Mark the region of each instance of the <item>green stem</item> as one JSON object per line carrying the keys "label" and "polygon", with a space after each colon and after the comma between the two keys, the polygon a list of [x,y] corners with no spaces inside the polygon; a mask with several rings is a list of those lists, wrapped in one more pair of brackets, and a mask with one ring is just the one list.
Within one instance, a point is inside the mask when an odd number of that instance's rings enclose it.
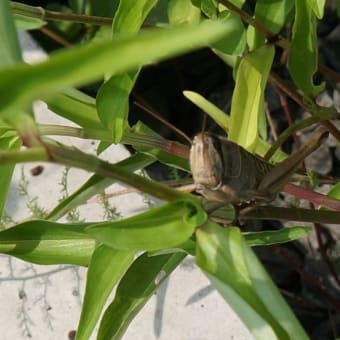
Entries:
{"label": "green stem", "polygon": [[[157,148],[161,150],[186,159],[189,153],[188,148],[175,142],[169,141],[159,137],[143,135],[133,132],[126,131],[123,136],[122,143],[138,147],[144,147]],[[68,126],[40,124],[38,125],[38,129],[41,135],[51,135],[68,136],[86,139],[94,139],[112,143],[112,134],[108,130],[100,129],[93,129],[72,127]]]}
{"label": "green stem", "polygon": [[63,146],[46,143],[45,145],[49,156],[49,161],[71,167],[75,167],[96,173],[101,176],[110,178],[130,185],[144,192],[162,200],[170,201],[178,199],[197,199],[193,195],[176,190],[132,173],[122,168],[104,161],[103,161],[96,157],[82,152],[80,150],[67,148]]}
{"label": "green stem", "polygon": [[61,125],[39,124],[38,129],[41,135],[53,135],[73,137],[85,139],[94,139],[108,142],[112,142],[112,137],[111,133],[107,130],[101,129],[96,129],[80,128],[68,126]]}
{"label": "green stem", "polygon": [[112,26],[112,18],[106,17],[92,16],[82,15],[71,13],[64,13],[52,11],[45,10],[44,8],[40,7],[31,6],[15,2],[11,2],[11,5],[14,15],[17,15],[32,18],[43,20],[62,21],[66,21],[78,23],[105,26]]}
{"label": "green stem", "polygon": [[258,207],[244,213],[241,212],[239,216],[241,219],[254,220],[273,220],[271,219],[280,220],[292,221],[305,222],[323,223],[336,224],[340,224],[340,216],[339,212],[333,211],[320,210],[316,210],[297,208],[282,208],[269,206],[267,207]]}
{"label": "green stem", "polygon": [[195,196],[169,187],[147,179],[130,172],[127,170],[99,159],[92,155],[87,154],[76,149],[50,143],[46,142],[43,147],[36,147],[22,151],[6,151],[0,152],[0,164],[12,164],[25,162],[42,161],[49,161],[71,167],[80,168],[97,174],[106,177],[128,184],[144,192],[162,200],[170,201],[178,199],[184,199],[199,200]]}
{"label": "green stem", "polygon": [[[317,116],[312,116],[300,121],[290,126],[284,131],[282,132],[278,138],[271,146],[267,153],[265,154],[264,159],[267,161],[269,161],[276,151],[292,134],[313,124],[318,122],[323,119],[322,118]],[[325,117],[324,119],[329,119],[329,117]]]}
{"label": "green stem", "polygon": [[44,147],[34,147],[29,149],[21,151],[20,150],[4,151],[0,152],[0,164],[13,164],[26,162],[43,161],[48,161],[48,156]]}

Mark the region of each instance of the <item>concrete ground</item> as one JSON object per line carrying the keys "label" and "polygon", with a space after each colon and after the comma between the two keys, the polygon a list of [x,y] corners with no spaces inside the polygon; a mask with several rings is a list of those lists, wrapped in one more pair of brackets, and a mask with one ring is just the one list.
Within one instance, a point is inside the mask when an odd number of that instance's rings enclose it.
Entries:
{"label": "concrete ground", "polygon": [[[29,338],[40,340],[69,338],[69,332],[76,329],[80,313],[85,283],[86,269],[72,266],[42,266],[32,265],[8,256],[0,256],[0,287],[1,291],[0,316],[0,340],[24,339]],[[125,340],[159,339],[163,340],[178,339],[193,340],[252,339],[251,335],[231,309],[211,286],[205,276],[196,269],[192,258],[189,258],[179,267],[135,319],[124,336]],[[61,184],[65,168],[43,163],[44,169],[41,175],[33,177],[29,171],[38,164],[17,165],[14,174],[6,209],[15,222],[30,217],[32,210],[40,208],[48,210],[55,206],[64,193],[65,186]],[[128,216],[148,207],[144,197],[136,192],[111,198],[109,203],[123,216]],[[26,33],[20,33],[20,40],[23,47],[25,60],[29,62],[34,62],[44,57],[44,53],[30,38]],[[99,200],[94,199],[78,209],[81,218],[90,221],[101,220],[105,211]],[[36,117],[40,122],[58,124],[71,124],[50,112],[44,103],[38,102],[35,106]],[[71,169],[67,176],[67,189],[70,194],[90,176],[84,171]],[[107,150],[103,156],[114,163],[128,156],[128,151],[122,146],[117,145]],[[87,152],[95,152],[96,142],[64,138],[66,144],[73,144]],[[107,194],[122,189],[124,186],[117,184],[107,189]]]}

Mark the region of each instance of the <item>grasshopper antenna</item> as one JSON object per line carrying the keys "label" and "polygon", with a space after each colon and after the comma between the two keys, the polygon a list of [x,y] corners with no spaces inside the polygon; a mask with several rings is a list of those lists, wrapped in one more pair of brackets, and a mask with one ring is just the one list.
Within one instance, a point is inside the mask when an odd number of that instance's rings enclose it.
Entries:
{"label": "grasshopper antenna", "polygon": [[152,107],[143,100],[140,98],[134,100],[134,104],[146,112],[166,126],[174,132],[182,139],[184,139],[187,143],[192,144],[192,141],[184,132],[177,128],[172,124],[160,116],[161,115],[155,111]]}
{"label": "grasshopper antenna", "polygon": [[203,113],[202,125],[201,132],[202,133],[205,131],[207,123],[207,114],[205,113]]}

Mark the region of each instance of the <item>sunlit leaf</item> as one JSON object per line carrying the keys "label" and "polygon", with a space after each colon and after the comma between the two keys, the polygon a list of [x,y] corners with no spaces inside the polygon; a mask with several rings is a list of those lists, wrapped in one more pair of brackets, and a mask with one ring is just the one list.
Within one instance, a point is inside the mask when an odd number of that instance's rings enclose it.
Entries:
{"label": "sunlit leaf", "polygon": [[195,202],[188,200],[178,200],[152,209],[136,216],[121,220],[112,222],[105,222],[98,224],[93,224],[85,230],[101,242],[115,249],[128,250],[155,250],[173,247],[187,240],[192,234],[197,226],[201,225],[206,220],[207,216],[204,210]]}
{"label": "sunlit leaf", "polygon": [[242,146],[250,152],[254,151],[258,138],[258,132],[259,116],[263,108],[264,93],[269,72],[272,65],[274,54],[274,47],[265,45],[251,52],[242,59],[238,68],[236,76],[236,82],[232,100],[230,119],[229,138],[232,141]]}
{"label": "sunlit leaf", "polygon": [[213,223],[208,223],[203,228],[199,228],[196,233],[197,241],[196,261],[214,286],[239,316],[257,339],[280,339],[289,338],[292,333],[298,339],[304,339],[308,338],[285,301],[252,251],[246,244],[238,228],[223,228]]}
{"label": "sunlit leaf", "polygon": [[311,227],[295,226],[297,227],[292,227],[284,228],[280,230],[271,231],[251,232],[243,233],[245,240],[249,246],[268,245],[289,242],[297,239],[304,236],[312,230]]}
{"label": "sunlit leaf", "polygon": [[168,6],[168,11],[167,11],[170,24],[175,25],[198,23],[201,17],[200,10],[192,4],[191,0],[170,0]]}
{"label": "sunlit leaf", "polygon": [[87,266],[95,247],[95,240],[83,230],[89,224],[63,224],[40,220],[35,220],[22,223],[0,232],[0,252],[14,256],[26,261],[39,264],[73,264]]}
{"label": "sunlit leaf", "polygon": [[213,44],[212,47],[220,52],[230,55],[241,55],[246,47],[246,34],[243,22],[242,21],[239,16],[229,11],[224,11],[219,14],[218,19],[225,23],[226,26],[230,26],[232,33],[220,40]]}
{"label": "sunlit leaf", "polygon": [[[262,24],[270,31],[275,34],[279,33],[285,24],[288,16],[292,10],[294,6],[294,0],[285,0],[275,1],[261,0],[257,0],[255,8],[254,19]],[[255,29],[255,27],[249,24],[247,34],[247,40],[251,50],[255,49],[259,47],[265,43],[266,38],[262,33]]]}
{"label": "sunlit leaf", "polygon": [[87,276],[84,300],[81,314],[76,336],[76,340],[88,340],[98,319],[108,296],[114,287],[133,261],[134,256],[134,252],[128,251],[119,251],[108,247],[104,245],[100,245],[94,252],[88,269]]}
{"label": "sunlit leaf", "polygon": [[[100,87],[97,97],[97,104],[98,114],[105,127],[109,128],[112,132],[114,143],[119,143],[128,124],[129,96],[131,91],[139,74],[140,68],[121,74],[112,76]],[[156,0],[127,0],[121,1],[113,19],[113,39],[117,36],[128,36],[133,35],[138,32],[145,19],[157,2]]]}
{"label": "sunlit leaf", "polygon": [[[69,49],[55,54],[46,61],[32,65],[21,64],[15,67],[0,70],[0,109],[9,115],[18,108],[27,105],[33,100],[39,98],[45,98],[52,93],[68,87],[84,84],[101,78],[104,74],[111,73],[118,74],[155,61],[160,60],[201,47],[220,39],[227,33],[229,28],[218,22],[206,21],[198,25],[148,31],[135,36],[118,38],[111,42],[105,41],[89,44]],[[6,91],[9,87],[12,91]]]}
{"label": "sunlit leaf", "polygon": [[10,7],[10,2],[7,0],[2,0],[0,3],[0,39],[1,43],[0,54],[0,69],[6,66],[13,65],[18,62],[22,61],[21,52],[19,44],[12,14]]}
{"label": "sunlit leaf", "polygon": [[325,3],[327,1],[323,0],[308,0],[308,3],[311,8],[313,11],[315,15],[318,19],[322,19],[324,15]]}
{"label": "sunlit leaf", "polygon": [[95,103],[95,99],[73,88],[69,88],[58,93],[56,93],[48,97],[45,101],[49,108],[51,110],[58,114],[58,115],[70,120],[84,128],[99,129],[103,130],[104,128],[98,117]]}
{"label": "sunlit leaf", "polygon": [[135,260],[121,280],[117,288],[114,300],[107,309],[104,314],[100,326],[97,339],[100,340],[113,339],[117,339],[121,338],[129,325],[136,315],[164,281],[171,273],[182,261],[186,255],[182,254],[161,255],[150,257],[146,254],[142,255]]}

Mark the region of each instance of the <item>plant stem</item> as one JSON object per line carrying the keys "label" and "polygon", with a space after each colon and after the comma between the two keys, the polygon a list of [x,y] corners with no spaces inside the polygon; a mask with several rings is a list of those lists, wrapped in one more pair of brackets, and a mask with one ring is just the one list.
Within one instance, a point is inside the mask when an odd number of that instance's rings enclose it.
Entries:
{"label": "plant stem", "polygon": [[[182,158],[187,159],[189,154],[189,151],[187,147],[175,142],[164,139],[159,137],[140,134],[135,132],[126,131],[123,136],[122,143],[134,146],[156,148],[158,148],[163,151]],[[43,135],[51,135],[68,136],[86,139],[94,139],[112,143],[112,134],[108,130],[100,129],[91,129],[57,125],[40,124],[38,127],[39,132]]]}
{"label": "plant stem", "polygon": [[90,16],[71,13],[65,13],[45,10],[44,8],[36,6],[31,6],[15,2],[11,2],[11,5],[14,15],[22,16],[32,18],[43,20],[64,21],[86,24],[98,25],[103,26],[112,26],[112,18],[108,17]]}
{"label": "plant stem", "polygon": [[[276,141],[273,143],[267,153],[265,154],[264,159],[268,162],[274,154],[277,149],[295,132],[305,128],[315,123],[320,122],[320,117],[315,116],[311,116],[294,124],[290,126],[280,134]],[[328,116],[327,118],[324,119],[328,119]]]}
{"label": "plant stem", "polygon": [[178,199],[184,199],[197,200],[199,199],[190,194],[179,191],[137,175],[122,168],[101,160],[94,156],[81,152],[80,150],[67,148],[63,146],[47,143],[45,144],[49,157],[49,161],[52,162],[65,165],[71,167],[75,167],[96,173],[104,177],[108,177],[113,179],[130,185],[142,191],[162,200],[170,201]]}
{"label": "plant stem", "polygon": [[240,219],[257,220],[269,220],[273,219],[278,220],[284,220],[304,222],[328,223],[331,224],[340,224],[340,216],[339,212],[334,211],[318,210],[314,210],[298,208],[282,208],[270,206],[265,207],[257,207],[251,210],[244,213],[240,212]]}
{"label": "plant stem", "polygon": [[25,150],[21,150],[1,151],[0,154],[0,164],[13,164],[26,162],[43,161],[48,161],[48,156],[44,147],[35,147]]}

